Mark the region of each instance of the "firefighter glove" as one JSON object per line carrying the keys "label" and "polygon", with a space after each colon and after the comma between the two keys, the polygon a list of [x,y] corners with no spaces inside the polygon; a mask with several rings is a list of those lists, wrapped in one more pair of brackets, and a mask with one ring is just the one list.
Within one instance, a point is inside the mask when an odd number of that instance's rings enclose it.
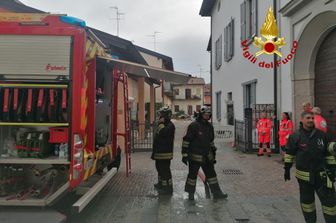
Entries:
{"label": "firefighter glove", "polygon": [[330,168],[327,170],[327,174],[329,178],[332,182],[335,182],[335,170],[336,172],[335,168],[331,168],[333,167]]}
{"label": "firefighter glove", "polygon": [[284,170],[285,168],[284,177],[285,182],[286,181],[291,179],[290,176],[290,168],[286,168],[285,166]]}
{"label": "firefighter glove", "polygon": [[216,164],[217,160],[216,162],[216,152],[217,148],[216,147],[212,147],[213,160],[213,164]]}
{"label": "firefighter glove", "polygon": [[186,165],[188,165],[188,157],[182,157],[182,162]]}

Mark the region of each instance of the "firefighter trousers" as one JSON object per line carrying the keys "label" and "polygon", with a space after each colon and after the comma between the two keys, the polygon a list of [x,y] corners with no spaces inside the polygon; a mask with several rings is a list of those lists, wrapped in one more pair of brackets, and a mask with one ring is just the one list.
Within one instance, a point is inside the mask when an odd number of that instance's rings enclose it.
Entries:
{"label": "firefighter trousers", "polygon": [[159,186],[163,189],[172,190],[172,176],[170,168],[171,160],[156,160],[155,163],[156,169],[158,173],[158,180]]}
{"label": "firefighter trousers", "polygon": [[195,193],[197,176],[200,168],[201,167],[206,177],[206,181],[208,182],[211,192],[214,193],[221,191],[220,187],[219,186],[216,174],[213,163],[209,162],[208,161],[204,163],[192,161],[189,161],[189,171],[187,180],[185,186],[185,191],[189,193]]}
{"label": "firefighter trousers", "polygon": [[336,201],[334,192],[334,188],[332,189],[327,189],[322,187],[322,183],[320,179],[314,184],[310,184],[309,182],[303,181],[298,179],[299,186],[300,192],[300,197],[301,207],[306,223],[315,223],[316,221],[315,195],[315,191],[316,192],[320,200],[322,207],[323,214],[325,219],[326,223],[336,223]]}

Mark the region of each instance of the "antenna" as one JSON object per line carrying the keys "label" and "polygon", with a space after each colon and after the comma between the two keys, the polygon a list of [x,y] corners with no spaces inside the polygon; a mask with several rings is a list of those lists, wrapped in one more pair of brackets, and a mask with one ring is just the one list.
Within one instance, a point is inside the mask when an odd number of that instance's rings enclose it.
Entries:
{"label": "antenna", "polygon": [[151,35],[146,35],[153,38],[154,51],[156,51],[156,47],[157,41],[156,40],[156,36],[158,33],[162,33],[158,31],[153,31],[155,32]]}
{"label": "antenna", "polygon": [[211,71],[203,69],[202,65],[198,64],[197,66],[199,67],[199,74],[200,76],[198,77],[202,78],[202,74],[204,73],[208,73]]}
{"label": "antenna", "polygon": [[115,9],[116,11],[116,18],[112,18],[113,20],[117,20],[117,35],[119,38],[119,23],[122,18],[121,19],[121,15],[125,15],[125,13],[123,13],[119,12],[119,10],[117,6],[110,6],[111,9]]}

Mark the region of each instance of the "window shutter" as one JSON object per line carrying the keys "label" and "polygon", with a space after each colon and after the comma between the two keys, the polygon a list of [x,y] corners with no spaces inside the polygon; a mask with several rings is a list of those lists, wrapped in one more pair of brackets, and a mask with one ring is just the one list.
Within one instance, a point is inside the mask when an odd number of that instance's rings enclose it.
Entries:
{"label": "window shutter", "polygon": [[217,92],[216,95],[216,112],[217,120],[220,121],[221,119],[221,92]]}
{"label": "window shutter", "polygon": [[251,5],[251,15],[252,21],[251,26],[252,30],[251,31],[251,36],[250,36],[251,38],[257,35],[257,28],[258,30],[257,21],[257,0],[252,0]]}
{"label": "window shutter", "polygon": [[252,83],[251,86],[251,104],[256,104],[256,83]]}
{"label": "window shutter", "polygon": [[230,58],[232,58],[234,54],[234,19],[232,19],[231,22],[230,38],[230,55],[229,53]]}
{"label": "window shutter", "polygon": [[229,48],[228,43],[228,27],[227,25],[224,29],[224,60],[227,61],[228,59],[228,46]]}
{"label": "window shutter", "polygon": [[246,38],[246,2],[244,1],[240,6],[240,18],[241,34],[241,41],[244,41]]}
{"label": "window shutter", "polygon": [[218,70],[222,64],[222,35],[220,35],[220,36],[216,42],[216,69]]}
{"label": "window shutter", "polygon": [[247,105],[247,96],[246,85],[243,85],[243,104],[244,108],[245,108],[249,107]]}

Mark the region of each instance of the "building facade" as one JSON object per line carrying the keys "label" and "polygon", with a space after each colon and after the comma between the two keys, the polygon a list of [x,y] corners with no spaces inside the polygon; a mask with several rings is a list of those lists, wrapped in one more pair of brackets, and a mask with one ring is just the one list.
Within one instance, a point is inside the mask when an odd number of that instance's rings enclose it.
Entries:
{"label": "building facade", "polygon": [[204,89],[204,105],[211,106],[211,85],[209,84],[205,84]]}
{"label": "building facade", "polygon": [[199,110],[203,104],[204,98],[204,87],[205,83],[203,78],[199,78],[193,77],[194,78],[190,78],[187,84],[176,84],[172,85],[173,90],[174,94],[172,103],[173,105],[173,114],[179,115],[180,114],[184,114],[190,116],[192,116],[194,112]]}
{"label": "building facade", "polygon": [[[244,109],[251,107],[255,104],[263,104],[276,105],[277,117],[279,117],[281,112],[289,112],[293,114],[294,121],[298,123],[303,101],[308,101],[321,108],[328,122],[331,132],[336,130],[336,95],[335,91],[336,81],[336,75],[332,75],[336,68],[335,46],[336,34],[335,27],[336,1],[324,0],[315,1],[309,0],[241,0],[237,1],[221,0],[204,0],[199,15],[211,17],[211,53],[212,87],[214,121],[223,124],[231,124],[230,119],[244,120]],[[277,56],[275,61],[273,55],[263,54],[253,60],[253,56],[259,49],[252,44],[254,36],[261,37],[260,30],[264,24],[266,15],[270,6],[274,8],[278,30],[278,37],[284,37],[286,43],[279,51],[283,57]],[[280,60],[281,65],[272,67],[270,63]],[[245,39],[244,46],[241,45]],[[250,55],[244,52],[249,51]]]}

